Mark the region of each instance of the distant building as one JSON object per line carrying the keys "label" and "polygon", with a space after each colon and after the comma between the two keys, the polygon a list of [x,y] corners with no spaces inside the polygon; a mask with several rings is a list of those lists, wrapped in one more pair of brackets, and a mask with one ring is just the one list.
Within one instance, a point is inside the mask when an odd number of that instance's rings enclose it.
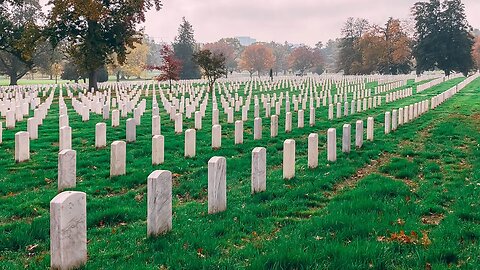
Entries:
{"label": "distant building", "polygon": [[238,37],[234,37],[239,40],[240,44],[243,46],[248,46],[252,44],[256,43],[257,40],[253,38],[245,36],[242,36]]}

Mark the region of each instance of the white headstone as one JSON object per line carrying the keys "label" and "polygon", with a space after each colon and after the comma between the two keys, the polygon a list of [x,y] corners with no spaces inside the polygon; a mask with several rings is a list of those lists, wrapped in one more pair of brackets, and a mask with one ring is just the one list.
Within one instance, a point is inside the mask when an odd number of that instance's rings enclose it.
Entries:
{"label": "white headstone", "polygon": [[251,185],[251,193],[253,194],[258,192],[262,192],[266,190],[266,149],[262,147],[255,147],[252,152],[252,162]]}
{"label": "white headstone", "polygon": [[158,165],[163,163],[164,161],[164,136],[160,135],[156,135],[152,137],[152,165]]}
{"label": "white headstone", "polygon": [[310,133],[308,137],[308,164],[309,168],[316,168],[318,165],[318,152],[319,154],[318,147],[318,134],[316,133]]}
{"label": "white headstone", "polygon": [[74,188],[76,185],[76,151],[70,149],[66,149],[59,152],[58,157],[58,190],[61,191],[67,188]]}
{"label": "white headstone", "polygon": [[125,175],[126,173],[126,142],[122,141],[114,141],[111,145],[111,151],[110,172],[110,177],[114,176]]}
{"label": "white headstone", "polygon": [[336,129],[334,128],[329,128],[327,132],[327,160],[331,162],[335,162],[337,158],[336,147]]}
{"label": "white headstone", "polygon": [[171,230],[172,228],[172,175],[170,171],[162,170],[156,170],[149,175],[147,181],[147,236],[155,236],[163,234]]}
{"label": "white headstone", "polygon": [[50,245],[51,269],[74,269],[83,266],[87,261],[87,239],[86,234],[87,230],[86,215],[86,194],[82,192],[72,191],[66,191],[59,194],[50,201]]}
{"label": "white headstone", "polygon": [[208,163],[208,213],[211,214],[224,211],[226,210],[227,203],[226,190],[226,159],[223,157],[219,157],[215,156],[210,159]]}
{"label": "white headstone", "polygon": [[16,162],[21,162],[28,161],[30,158],[30,143],[29,134],[28,132],[20,131],[22,132],[17,132],[15,135],[15,158]]}
{"label": "white headstone", "polygon": [[283,179],[290,179],[294,177],[295,177],[295,141],[292,139],[288,139],[284,141],[283,158]]}

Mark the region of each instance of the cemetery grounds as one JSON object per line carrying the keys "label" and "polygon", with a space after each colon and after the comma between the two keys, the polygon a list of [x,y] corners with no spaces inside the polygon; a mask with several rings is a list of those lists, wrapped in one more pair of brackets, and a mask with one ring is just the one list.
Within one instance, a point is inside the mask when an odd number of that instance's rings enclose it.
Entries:
{"label": "cemetery grounds", "polygon": [[[58,91],[63,91],[72,130],[72,148],[77,151],[77,186],[73,190],[87,193],[87,217],[88,259],[85,269],[419,269],[479,269],[480,262],[480,78],[476,79],[448,100],[388,134],[384,133],[384,112],[428,99],[455,86],[466,78],[449,79],[417,94],[417,84],[411,78],[403,88],[412,87],[414,95],[388,103],[383,98],[381,106],[331,120],[327,119],[328,108],[322,105],[317,109],[315,126],[309,126],[307,108],[304,128],[297,128],[297,113],[293,113],[293,132],[284,133],[285,111],[283,106],[279,118],[279,135],[274,138],[270,138],[270,121],[261,105],[263,126],[262,139],[253,141],[253,100],[244,125],[244,144],[234,145],[234,124],[228,124],[219,102],[222,145],[220,149],[211,149],[212,102],[208,103],[201,130],[197,131],[196,158],[184,158],[184,135],[174,133],[174,124],[159,102],[162,134],[165,138],[165,163],[151,166],[152,136],[152,82],[126,86],[142,90],[147,106],[140,125],[136,127],[137,142],[127,144],[127,175],[110,178],[110,144],[117,140],[125,140],[125,118],[121,118],[119,127],[112,128],[109,120],[103,120],[101,115],[90,113],[90,120],[85,122],[73,109],[65,87],[55,87],[55,98],[46,118],[39,128],[39,139],[30,141],[31,158],[28,162],[14,163],[15,132],[27,130],[26,120],[17,123],[13,130],[4,129],[0,153],[0,269],[45,269],[50,266],[49,201],[57,195],[57,167],[59,135]],[[173,229],[164,235],[148,239],[146,234],[147,192],[146,181],[149,174],[159,169],[172,171],[173,177]],[[224,156],[227,161],[227,210],[213,215],[207,213],[207,163],[212,156]],[[375,117],[374,141],[364,141],[363,146],[346,154],[341,151],[342,124],[363,120],[366,126],[366,117]],[[267,148],[267,191],[251,195],[250,190],[251,150],[259,146]],[[295,178],[287,180],[282,178],[282,159],[283,141],[293,138],[296,142]],[[319,165],[311,170],[307,164],[307,138],[310,133],[319,133]],[[326,131],[330,128],[337,128],[337,162],[327,162]],[[107,122],[107,148],[95,149],[95,124]],[[299,90],[283,88],[262,93],[257,85],[251,95],[282,93],[298,94]],[[183,130],[194,127],[194,119],[183,119]],[[287,78],[305,86],[309,79]],[[239,96],[244,96],[245,82],[241,82],[238,91]],[[377,80],[366,84],[368,89],[377,86]],[[52,91],[51,86],[44,85],[42,91]],[[241,112],[235,112],[236,121],[241,117]]]}

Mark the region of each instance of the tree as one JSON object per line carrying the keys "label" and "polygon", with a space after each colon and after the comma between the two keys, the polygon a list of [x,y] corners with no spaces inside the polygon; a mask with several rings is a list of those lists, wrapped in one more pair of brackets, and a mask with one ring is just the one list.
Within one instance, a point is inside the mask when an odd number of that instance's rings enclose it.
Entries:
{"label": "tree", "polygon": [[235,53],[235,47],[231,44],[230,44],[223,39],[213,43],[208,43],[203,46],[203,50],[208,50],[217,55],[223,55],[225,58],[225,65],[226,71],[225,73],[228,78],[228,73],[233,71],[237,66],[236,58]]}
{"label": "tree", "polygon": [[289,68],[288,57],[290,54],[292,50],[292,46],[287,42],[283,44],[278,43],[274,42],[272,42],[267,45],[271,48],[274,55],[275,61],[273,66],[273,70],[275,73],[275,75],[278,75],[278,72],[283,72],[285,75]]}
{"label": "tree", "polygon": [[362,56],[361,52],[358,48],[358,43],[364,32],[366,32],[369,28],[369,22],[365,19],[355,19],[350,16],[342,29],[342,34],[343,36],[340,41],[339,50],[339,54],[337,62],[337,67],[339,71],[343,70],[344,74],[355,74],[356,72],[351,68],[360,66],[362,61]]}
{"label": "tree", "polygon": [[10,85],[16,85],[18,80],[24,76],[29,71],[33,69],[35,65],[34,58],[38,54],[37,45],[41,39],[41,30],[39,23],[42,18],[41,7],[38,0],[28,0],[24,1],[9,1],[0,3],[0,74],[6,74],[10,79]]}
{"label": "tree", "polygon": [[414,47],[414,53],[417,64],[417,74],[436,68],[443,70],[447,76],[453,71],[461,72],[466,75],[473,67],[473,61],[471,51],[474,40],[471,31],[473,30],[466,19],[464,6],[460,0],[444,0],[441,4],[440,0],[430,0],[427,2],[415,2],[412,12],[415,18],[416,37],[416,43]]}
{"label": "tree", "polygon": [[472,56],[474,60],[475,64],[475,66],[477,69],[478,71],[480,68],[480,36],[477,36],[475,40],[475,42],[472,51]]}
{"label": "tree", "polygon": [[51,72],[53,73],[50,73],[54,76],[55,80],[55,84],[59,83],[58,82],[58,76],[62,75],[63,67],[60,63],[54,63],[53,65],[52,63]]}
{"label": "tree", "polygon": [[384,54],[380,63],[379,72],[383,74],[405,74],[410,72],[412,68],[412,64],[411,60],[412,56],[411,46],[412,42],[398,19],[389,18],[383,30],[382,28],[384,45]]}
{"label": "tree", "polygon": [[273,53],[271,48],[269,48],[265,45],[260,43],[256,43],[249,46],[245,49],[242,55],[240,62],[240,68],[249,72],[251,77],[256,71],[258,74],[259,77],[262,72],[269,69],[273,67],[275,60]]}
{"label": "tree", "polygon": [[335,40],[330,39],[322,49],[322,55],[324,62],[324,66],[327,72],[333,72],[338,69],[337,68],[337,62],[339,51],[339,43],[340,43],[339,39]]}
{"label": "tree", "polygon": [[145,35],[144,40],[144,41],[147,45],[149,49],[147,56],[146,65],[149,66],[157,66],[161,65],[162,61],[162,57],[161,56],[158,52],[162,50],[163,45],[160,44],[155,42],[155,40],[147,35]]}
{"label": "tree", "polygon": [[194,37],[194,33],[192,25],[183,17],[182,22],[178,30],[178,36],[176,36],[173,44],[173,48],[176,56],[182,63],[183,67],[179,77],[182,79],[196,79],[200,78],[200,71],[198,66],[192,59],[194,53],[196,48],[196,43]]}
{"label": "tree", "polygon": [[121,67],[123,74],[128,78],[131,76],[136,77],[138,80],[143,75],[147,65],[147,59],[149,50],[148,46],[145,41],[140,43],[135,43],[133,48],[129,48],[127,54],[125,62]]}
{"label": "tree", "polygon": [[82,79],[85,81],[86,76],[84,76],[82,72],[76,65],[74,61],[70,60],[71,61],[66,62],[64,66],[63,71],[61,75],[61,79],[64,80],[72,80],[76,83],[78,83],[79,80]]}
{"label": "tree", "polygon": [[158,70],[161,72],[160,76],[156,77],[157,80],[162,81],[169,81],[170,91],[172,88],[172,80],[176,81],[180,79],[180,73],[182,69],[182,64],[180,60],[176,57],[172,49],[167,45],[163,45],[160,54],[163,60],[163,64],[160,66],[152,66],[148,67],[149,69]]}
{"label": "tree", "polygon": [[355,47],[360,53],[362,57],[360,61],[355,61],[352,66],[352,72],[355,74],[370,74],[374,73],[379,72],[379,68],[383,60],[384,59],[388,58],[386,48],[385,42],[382,31],[379,26],[372,26],[369,30],[362,35]]}
{"label": "tree", "polygon": [[306,46],[301,46],[294,49],[288,58],[289,66],[294,72],[299,72],[302,76],[307,71],[314,67],[321,65],[321,57],[320,52],[318,48],[314,49]]}
{"label": "tree", "polygon": [[119,63],[123,65],[127,56],[128,48],[132,48],[135,42],[139,42],[141,38],[137,25],[145,21],[145,13],[154,6],[157,11],[161,8],[161,0],[130,1],[116,0],[50,0],[48,4],[53,5],[48,17],[48,24],[47,33],[54,47],[61,41],[65,41],[69,54],[75,61],[78,67],[88,74],[89,82],[89,89],[98,90],[97,75],[111,60],[111,56],[115,53]]}
{"label": "tree", "polygon": [[193,57],[194,61],[200,66],[203,72],[204,76],[206,76],[209,84],[209,89],[211,93],[213,91],[213,87],[217,79],[221,78],[221,77],[226,75],[225,58],[222,53],[216,54],[218,53],[212,53],[210,50],[206,49],[205,50],[201,50],[195,53]]}

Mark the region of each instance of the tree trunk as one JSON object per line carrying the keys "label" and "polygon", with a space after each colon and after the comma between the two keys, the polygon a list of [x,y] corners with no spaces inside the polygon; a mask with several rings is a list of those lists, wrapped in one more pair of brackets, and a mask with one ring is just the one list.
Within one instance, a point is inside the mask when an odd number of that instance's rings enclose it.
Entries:
{"label": "tree trunk", "polygon": [[450,70],[445,70],[444,73],[445,71],[445,76],[450,76],[451,72]]}
{"label": "tree trunk", "polygon": [[16,74],[11,74],[10,76],[9,74],[10,80],[10,85],[12,86],[17,85],[18,81],[17,76]]}
{"label": "tree trunk", "polygon": [[171,93],[172,87],[172,81],[173,80],[169,79],[169,87]]}
{"label": "tree trunk", "polygon": [[98,89],[97,77],[97,73],[95,69],[94,71],[89,71],[89,86],[88,91],[91,91],[93,87],[94,92],[95,91],[99,90]]}
{"label": "tree trunk", "polygon": [[120,80],[120,71],[117,71],[116,76],[116,82],[119,82]]}

